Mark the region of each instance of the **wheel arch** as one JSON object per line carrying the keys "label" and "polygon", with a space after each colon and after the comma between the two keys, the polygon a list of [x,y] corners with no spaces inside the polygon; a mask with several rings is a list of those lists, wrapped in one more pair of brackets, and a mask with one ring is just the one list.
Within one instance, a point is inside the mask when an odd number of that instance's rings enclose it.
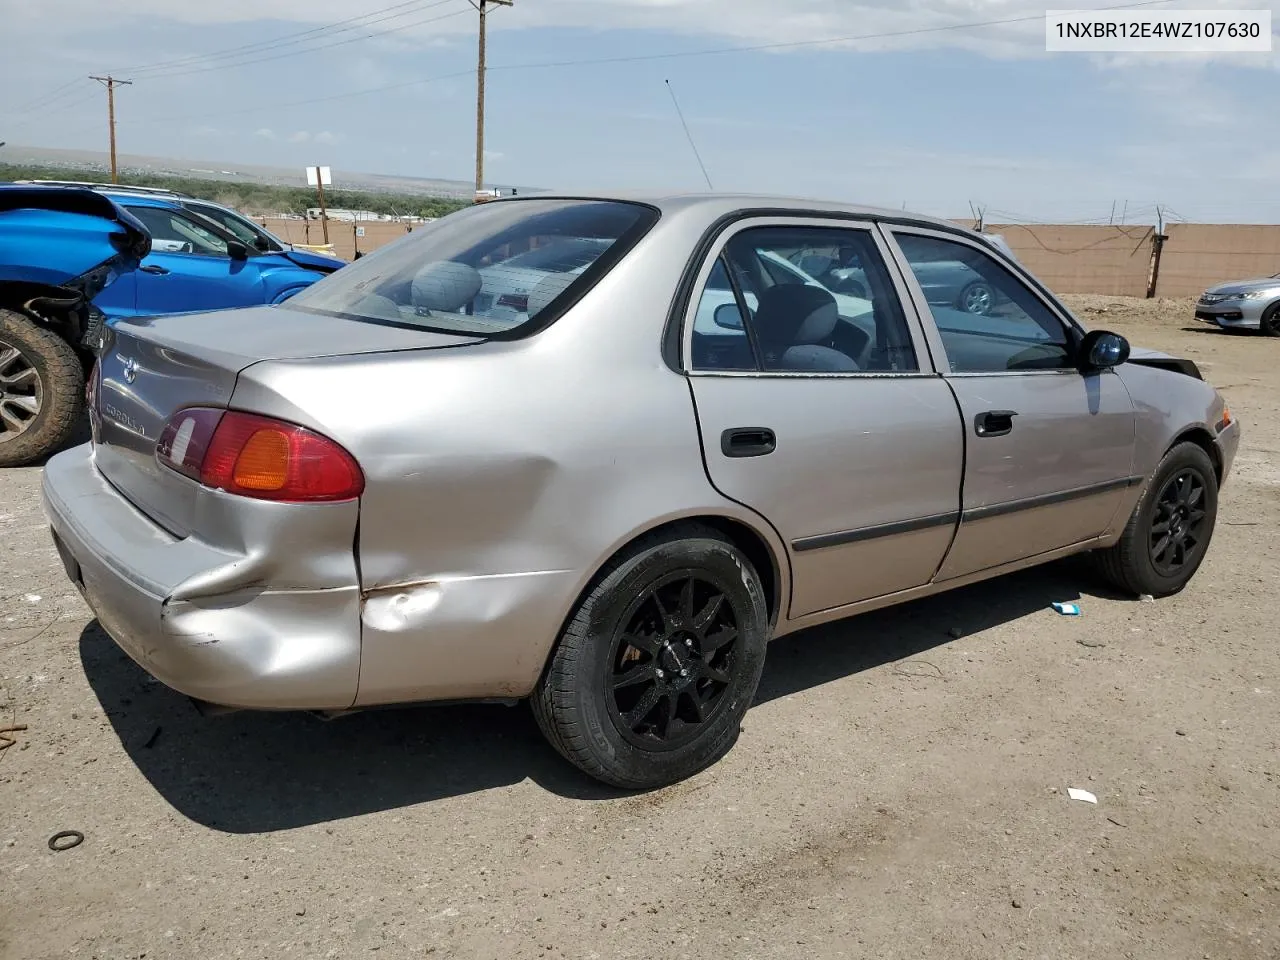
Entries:
{"label": "wheel arch", "polygon": [[676,533],[682,528],[701,525],[715,529],[736,546],[753,565],[764,589],[771,634],[781,619],[784,593],[787,589],[784,566],[785,556],[781,557],[766,535],[742,519],[724,514],[694,513],[664,520],[635,532],[608,555],[599,561],[565,613],[553,641],[548,647],[541,673],[545,673],[554,658],[564,631],[582,602],[596,587],[616,560],[642,541]]}
{"label": "wheel arch", "polygon": [[1177,435],[1164,451],[1162,458],[1180,444],[1186,442],[1193,443],[1205,451],[1214,467],[1216,481],[1221,484],[1223,477],[1224,466],[1220,450],[1218,448],[1213,435],[1208,429],[1202,426],[1194,426],[1185,429]]}

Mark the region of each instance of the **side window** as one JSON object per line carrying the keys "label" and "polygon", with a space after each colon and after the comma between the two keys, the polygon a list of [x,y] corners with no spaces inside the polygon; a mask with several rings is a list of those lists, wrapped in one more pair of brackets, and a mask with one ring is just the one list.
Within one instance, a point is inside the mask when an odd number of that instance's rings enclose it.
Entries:
{"label": "side window", "polygon": [[758,369],[754,352],[745,327],[743,314],[735,295],[723,256],[717,259],[701,295],[695,317],[692,341],[692,364],[695,369],[708,370],[754,371]]}
{"label": "side window", "polygon": [[130,211],[146,226],[152,237],[152,248],[155,252],[186,253],[209,256],[224,257],[228,256],[226,244],[220,237],[186,217],[169,209],[153,207],[129,207]]}
{"label": "side window", "polygon": [[[746,310],[746,347],[753,347],[765,371],[805,373],[832,372],[917,372],[919,368],[903,309],[869,230],[826,227],[781,226],[750,228],[731,237],[700,301],[694,337],[709,323],[720,329],[715,317],[731,320]],[[737,302],[728,288],[728,276],[732,274],[744,302]],[[821,278],[807,272],[800,264],[820,270]],[[706,368],[698,354],[695,348],[694,366]],[[851,270],[857,274],[856,283],[849,283]],[[714,309],[711,302],[734,306]]]}
{"label": "side window", "polygon": [[988,254],[961,242],[898,232],[894,235],[925,295],[942,340],[953,373],[981,373],[1073,368],[1074,347],[1066,327],[1023,282]]}

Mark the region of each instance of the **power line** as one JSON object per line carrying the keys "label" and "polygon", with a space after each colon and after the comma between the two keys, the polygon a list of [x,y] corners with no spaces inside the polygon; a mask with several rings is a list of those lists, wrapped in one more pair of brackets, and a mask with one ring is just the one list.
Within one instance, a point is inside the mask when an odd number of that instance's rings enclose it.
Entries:
{"label": "power line", "polygon": [[[882,33],[781,42],[767,44],[618,57],[549,61],[489,66],[486,72],[589,66],[625,62],[647,61],[740,53],[926,34],[963,29],[970,29],[1044,19],[1042,15],[973,22]],[[141,123],[158,123],[175,121],[207,119],[274,111],[284,108],[331,102],[435,83],[470,75],[473,71],[467,70],[387,84],[329,95],[281,103],[272,103],[243,109],[194,115],[176,115],[128,122]],[[1140,0],[1142,1],[1092,8],[1100,11],[1126,9],[1168,3],[1173,0]]]}
{"label": "power line", "polygon": [[[416,8],[421,8],[425,0],[404,0],[398,3],[363,14],[267,40],[227,48],[207,54],[195,55],[131,67],[126,72],[137,74],[158,69],[263,52],[270,49],[288,45],[331,32],[343,32],[336,29],[351,24],[362,26],[417,12]],[[409,7],[402,13],[375,20],[367,20],[372,17]]]}
{"label": "power line", "polygon": [[[236,68],[297,56],[314,53],[353,43],[364,41],[467,14],[468,10],[460,9],[454,12],[436,16],[368,34],[344,39],[318,46],[229,63],[165,72],[155,72],[148,75],[144,75],[143,79],[174,78],[213,71]],[[431,6],[439,6],[454,0],[444,0]]]}
{"label": "power line", "polygon": [[73,88],[82,83],[83,77],[78,77],[52,91],[36,98],[25,107],[14,112],[12,116],[23,116],[39,108],[49,106],[59,100],[64,98],[73,91]]}

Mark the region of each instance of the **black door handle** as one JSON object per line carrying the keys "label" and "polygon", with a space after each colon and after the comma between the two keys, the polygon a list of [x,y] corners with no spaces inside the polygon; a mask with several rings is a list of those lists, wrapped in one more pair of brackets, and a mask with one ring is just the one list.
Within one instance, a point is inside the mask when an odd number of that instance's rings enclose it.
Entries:
{"label": "black door handle", "polygon": [[170,271],[162,266],[154,265],[144,265],[137,268],[139,271],[149,273],[149,274],[160,275],[168,274]]}
{"label": "black door handle", "polygon": [[727,457],[741,458],[767,455],[776,449],[776,436],[770,428],[734,428],[725,430],[721,437],[721,452]]}
{"label": "black door handle", "polygon": [[989,411],[977,415],[975,419],[975,432],[977,436],[985,438],[1002,436],[1011,433],[1013,426],[1013,418],[1018,415],[1015,411],[1003,410]]}

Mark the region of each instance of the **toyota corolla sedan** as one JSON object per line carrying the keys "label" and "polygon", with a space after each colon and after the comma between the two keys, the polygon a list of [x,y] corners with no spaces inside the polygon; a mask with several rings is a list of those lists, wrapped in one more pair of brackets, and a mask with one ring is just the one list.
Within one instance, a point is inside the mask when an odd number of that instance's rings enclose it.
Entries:
{"label": "toyota corolla sedan", "polygon": [[[1164,596],[1182,590],[1204,559],[1241,431],[1221,398],[1190,361],[1134,349],[1116,333],[1086,330],[1039,282],[981,238],[948,222],[830,203],[708,195],[642,198],[543,196],[497,200],[453,214],[367,256],[275,307],[119,321],[111,329],[88,389],[93,441],[50,459],[43,475],[43,502],[66,570],[115,642],[153,676],[207,706],[337,712],[380,705],[467,699],[531,702],[538,723],[556,749],[588,774],[625,789],[668,784],[711,765],[734,745],[772,637],[1085,551],[1123,591]],[[776,255],[854,249],[867,279],[853,319],[830,290],[776,267]],[[998,318],[930,304],[917,274],[939,261],[963,262],[1001,295]],[[516,259],[525,301],[515,311],[482,291],[497,266]],[[592,259],[524,256],[564,242]]]}
{"label": "toyota corolla sedan", "polygon": [[1229,282],[1213,286],[1203,293],[1196,304],[1195,319],[1226,329],[1256,330],[1270,336],[1280,336],[1280,273],[1271,277]]}

